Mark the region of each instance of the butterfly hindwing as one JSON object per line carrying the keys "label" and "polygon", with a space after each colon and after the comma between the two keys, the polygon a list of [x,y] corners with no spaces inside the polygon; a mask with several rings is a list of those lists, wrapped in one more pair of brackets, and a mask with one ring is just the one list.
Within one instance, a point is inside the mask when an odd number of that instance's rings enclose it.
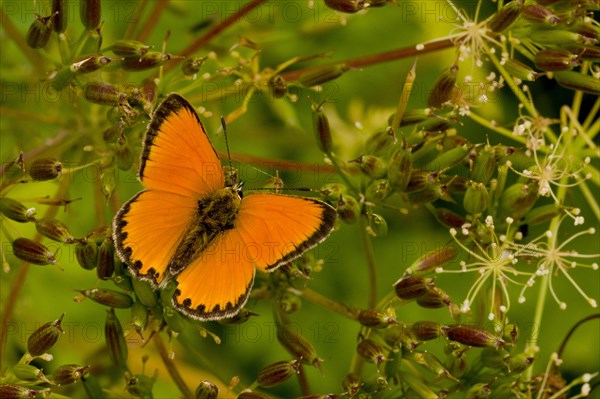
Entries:
{"label": "butterfly hindwing", "polygon": [[156,109],[145,137],[139,174],[140,179],[146,188],[172,192],[184,195],[196,197],[223,187],[224,179],[222,167],[218,157],[194,109],[187,101],[177,94],[170,94]]}

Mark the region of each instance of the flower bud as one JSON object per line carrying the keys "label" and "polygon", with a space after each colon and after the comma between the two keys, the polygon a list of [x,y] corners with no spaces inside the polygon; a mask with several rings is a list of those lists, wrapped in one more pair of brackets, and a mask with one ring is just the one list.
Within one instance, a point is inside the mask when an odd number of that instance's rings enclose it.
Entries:
{"label": "flower bud", "polygon": [[368,137],[365,143],[365,148],[367,153],[374,154],[380,154],[384,152],[393,146],[397,143],[397,139],[393,129],[387,127],[387,129],[376,132]]}
{"label": "flower bud", "polygon": [[502,339],[483,329],[475,327],[456,324],[458,325],[447,326],[444,331],[446,335],[451,341],[455,341],[467,345],[475,347],[499,347],[504,346],[505,343]]}
{"label": "flower bud", "polygon": [[278,326],[277,331],[277,337],[282,346],[291,354],[304,363],[318,367],[320,363],[324,359],[319,358],[312,344],[303,337],[293,328],[289,326]]}
{"label": "flower bud", "polygon": [[127,381],[126,385],[126,389],[128,393],[135,397],[140,398],[152,398],[153,396],[152,389],[153,391],[153,386],[156,380],[156,376],[151,377],[146,375],[141,374],[137,374],[132,376],[126,374]]}
{"label": "flower bud", "polygon": [[62,33],[66,30],[68,22],[68,3],[64,0],[52,0],[52,17],[53,15],[52,26],[53,30],[58,33]]}
{"label": "flower bud", "polygon": [[475,157],[473,161],[472,174],[472,180],[481,183],[488,183],[492,178],[496,170],[497,164],[495,157],[494,149],[486,145]]}
{"label": "flower bud", "polygon": [[62,163],[55,159],[49,158],[43,158],[41,159],[37,159],[32,162],[29,169],[29,174],[34,181],[45,181],[54,179],[59,176],[62,171]]}
{"label": "flower bud", "polygon": [[541,206],[531,209],[525,216],[525,223],[532,226],[541,224],[547,222],[551,220],[555,217],[560,214],[560,208],[555,204],[549,204]]}
{"label": "flower bud", "polygon": [[84,74],[93,72],[98,70],[109,64],[113,60],[107,56],[98,55],[85,56],[82,60],[71,64],[70,69],[73,72],[79,74]]}
{"label": "flower bud", "polygon": [[361,171],[367,176],[376,179],[384,177],[387,171],[387,166],[385,161],[381,158],[376,156],[370,155],[362,155],[354,160],[347,162],[352,162],[357,164]]}
{"label": "flower bud", "polygon": [[439,267],[441,267],[451,261],[455,260],[458,252],[455,246],[448,245],[428,252],[420,257],[407,268],[406,273],[412,275],[421,276],[430,272]]}
{"label": "flower bud", "polygon": [[512,1],[507,3],[499,10],[487,21],[487,25],[490,30],[497,33],[501,32],[505,30],[516,20],[520,13],[522,9],[523,5],[523,1]]}
{"label": "flower bud", "polygon": [[377,202],[381,202],[391,194],[392,187],[388,180],[384,179],[378,179],[373,181],[372,181],[365,191],[365,196],[368,201]]}
{"label": "flower bud", "polygon": [[86,29],[91,30],[96,28],[100,25],[101,19],[101,0],[79,0],[80,8],[80,18],[83,25]]}
{"label": "flower bud", "polygon": [[58,367],[53,373],[52,378],[55,384],[60,385],[66,385],[74,383],[80,380],[87,371],[90,366],[81,366],[74,364],[68,364]]}
{"label": "flower bud", "polygon": [[534,359],[533,357],[525,353],[520,353],[515,356],[511,356],[508,362],[508,368],[511,373],[521,373],[528,369],[533,363]]}
{"label": "flower bud", "polygon": [[33,356],[38,356],[45,353],[54,346],[60,336],[64,332],[61,327],[61,325],[64,315],[63,313],[56,321],[46,323],[34,331],[29,337],[27,341],[27,351]]}
{"label": "flower bud", "polygon": [[441,336],[442,332],[442,326],[436,322],[428,321],[420,321],[413,324],[411,328],[411,332],[413,336],[419,340],[424,341],[435,339]]}
{"label": "flower bud", "polygon": [[479,215],[486,210],[489,204],[489,193],[487,187],[482,183],[476,183],[472,182],[468,187],[463,199],[463,206],[466,211],[472,215]]}
{"label": "flower bud", "polygon": [[208,381],[201,381],[195,391],[195,399],[216,399],[218,396],[218,391],[219,393],[218,387],[214,384]]}
{"label": "flower bud", "polygon": [[346,187],[339,183],[330,183],[322,186],[320,190],[320,194],[326,199],[332,201],[337,201],[340,197],[340,196],[346,192]]}
{"label": "flower bud", "polygon": [[364,7],[365,0],[325,0],[325,4],[330,8],[336,11],[347,13],[355,13],[363,9]]}
{"label": "flower bud", "polygon": [[411,151],[401,148],[397,148],[392,154],[389,161],[387,173],[388,179],[392,186],[396,191],[403,192],[407,187],[411,176],[413,161]]}
{"label": "flower bud", "polygon": [[445,226],[448,227],[457,229],[461,227],[466,222],[466,218],[456,213],[445,208],[436,208],[435,215],[437,220]]}
{"label": "flower bud", "polygon": [[540,50],[536,55],[534,60],[536,67],[544,71],[558,71],[571,70],[579,64],[578,59],[579,57],[565,50],[559,50],[547,49],[545,50]]}
{"label": "flower bud", "polygon": [[111,51],[116,55],[128,58],[138,58],[144,56],[148,51],[152,47],[138,41],[132,40],[124,40],[117,40],[113,45]]}
{"label": "flower bud", "polygon": [[119,105],[124,103],[126,99],[126,94],[122,93],[112,84],[99,82],[90,82],[84,86],[84,97],[90,102],[102,105]]}
{"label": "flower bud", "polygon": [[430,203],[438,199],[443,198],[449,201],[449,197],[447,193],[447,186],[442,184],[437,179],[433,179],[426,182],[425,187],[421,190],[409,192],[409,201],[414,204],[421,204]]}
{"label": "flower bud", "polygon": [[306,87],[311,87],[325,83],[336,79],[349,70],[349,66],[344,63],[337,64],[323,65],[310,70],[301,75],[298,79],[298,83]]}
{"label": "flower bud", "polygon": [[352,224],[357,222],[360,216],[361,212],[361,207],[357,200],[353,197],[348,195],[340,195],[339,199],[337,203],[337,212],[339,216],[344,222]]}
{"label": "flower bud", "polygon": [[98,261],[96,270],[98,278],[104,280],[109,279],[113,275],[115,262],[114,261],[114,254],[115,256],[114,245],[111,238],[106,238],[99,247],[98,252]]}
{"label": "flower bud", "polygon": [[25,223],[34,220],[32,215],[28,214],[28,209],[24,205],[17,201],[7,197],[2,197],[0,200],[0,211],[3,215],[12,220],[21,223]]}
{"label": "flower bud", "polygon": [[37,232],[43,236],[59,242],[66,243],[70,244],[75,242],[75,239],[69,231],[66,225],[56,219],[48,218],[40,219],[35,221],[36,227]]}
{"label": "flower bud", "polygon": [[384,237],[388,232],[388,226],[386,221],[381,215],[373,213],[368,213],[368,222],[367,231],[371,236],[376,237]]}
{"label": "flower bud", "polygon": [[458,65],[454,65],[443,72],[435,82],[432,90],[428,98],[427,103],[429,107],[440,108],[445,103],[452,98],[456,85],[458,70]]}
{"label": "flower bud", "polygon": [[149,315],[148,308],[139,302],[137,301],[132,304],[131,310],[131,324],[134,330],[143,338],[142,334],[145,330],[147,326],[148,322],[148,317]]}
{"label": "flower bud", "polygon": [[105,333],[105,339],[109,356],[113,364],[114,365],[122,369],[127,369],[127,364],[128,350],[124,334],[120,322],[116,316],[112,307],[111,309],[107,310],[107,314],[104,331]]}
{"label": "flower bud", "polygon": [[300,363],[296,360],[290,361],[280,361],[267,366],[260,371],[257,378],[257,381],[260,386],[266,388],[275,386],[280,384],[299,372]]}
{"label": "flower bud", "polygon": [[13,384],[0,384],[0,397],[4,399],[21,399],[34,398],[41,397],[37,395],[40,395],[47,390],[40,391],[17,385]]}
{"label": "flower bud", "polygon": [[574,71],[561,71],[553,73],[554,77],[558,84],[566,88],[596,95],[600,95],[600,81],[595,77],[589,75],[585,75]]}
{"label": "flower bud", "polygon": [[280,309],[285,313],[291,314],[297,311],[301,308],[302,302],[300,298],[296,295],[292,294],[288,292],[284,292],[281,296],[278,301]]}
{"label": "flower bud", "polygon": [[126,140],[122,136],[118,140],[117,144],[115,147],[115,156],[117,161],[117,165],[119,169],[126,171],[130,170],[133,166],[134,158],[130,148],[129,147]]}
{"label": "flower bud", "polygon": [[316,106],[318,107],[313,107],[313,125],[314,129],[317,139],[317,143],[321,151],[327,154],[331,153],[333,145],[331,132],[329,122],[326,114],[322,111],[321,106]]}
{"label": "flower bud", "polygon": [[132,281],[133,289],[136,297],[139,302],[148,307],[153,308],[157,303],[157,298],[156,293],[152,287],[150,286],[149,282],[140,279],[134,278]]}
{"label": "flower bud", "polygon": [[425,398],[440,398],[441,396],[436,392],[427,384],[419,377],[415,374],[411,373],[402,373],[402,381],[414,392],[412,397]]}
{"label": "flower bud", "polygon": [[425,166],[425,170],[432,172],[444,170],[456,165],[460,163],[467,155],[469,151],[469,147],[466,145],[460,145],[460,146],[452,148],[440,154]]}
{"label": "flower bud", "polygon": [[140,57],[129,57],[122,60],[121,65],[122,69],[129,71],[141,71],[161,66],[163,64],[171,59],[171,55],[169,54],[154,51],[152,52],[148,52]]}
{"label": "flower bud", "polygon": [[362,357],[367,360],[373,362],[377,366],[384,362],[389,360],[386,358],[382,347],[374,341],[370,339],[364,339],[358,344],[357,349],[357,353]]}
{"label": "flower bud", "polygon": [[132,306],[133,302],[132,298],[128,295],[122,292],[110,289],[104,288],[96,288],[92,289],[88,289],[78,291],[86,297],[94,301],[103,305],[108,306],[115,308],[128,308]]}
{"label": "flower bud", "polygon": [[449,296],[441,289],[437,287],[431,287],[421,296],[417,297],[416,301],[419,306],[426,308],[439,308],[444,307],[450,305],[451,301]]}
{"label": "flower bud", "polygon": [[491,387],[489,383],[476,383],[470,387],[466,393],[465,399],[484,399],[489,397],[492,391]]}
{"label": "flower bud", "polygon": [[585,61],[600,62],[600,46],[573,46],[568,49],[573,53],[579,54],[580,59]]}
{"label": "flower bud", "polygon": [[502,219],[508,216],[512,217],[515,220],[519,220],[523,215],[527,213],[536,202],[538,194],[536,189],[529,185],[521,183],[516,183],[506,188],[502,194],[500,202],[503,211],[502,215]]}
{"label": "flower bud", "polygon": [[408,300],[417,298],[426,293],[432,285],[432,280],[421,277],[410,275],[405,275],[399,280],[394,284],[396,295],[400,298],[404,300]]}
{"label": "flower bud", "polygon": [[285,79],[280,75],[275,75],[268,81],[268,85],[274,98],[281,98],[285,96],[288,92],[288,85]]}
{"label": "flower bud", "polygon": [[181,68],[184,75],[190,77],[196,75],[200,70],[203,64],[208,57],[190,57],[185,59],[182,63]]}
{"label": "flower bud", "polygon": [[29,47],[34,48],[42,48],[46,46],[50,38],[52,32],[51,23],[52,16],[45,17],[41,17],[36,15],[34,20],[30,26],[26,35],[26,40]]}
{"label": "flower bud", "polygon": [[42,382],[51,383],[44,374],[42,370],[30,364],[17,364],[12,368],[13,373],[18,379],[26,381],[38,381]]}
{"label": "flower bud", "polygon": [[18,238],[13,241],[12,246],[14,256],[28,263],[39,265],[56,264],[55,254],[49,251],[47,247],[40,243],[26,238]]}
{"label": "flower bud", "polygon": [[560,22],[560,18],[556,15],[550,10],[542,5],[533,3],[534,4],[528,4],[524,6],[521,12],[525,20],[527,20],[531,22],[542,23],[552,26],[556,25]]}
{"label": "flower bud", "polygon": [[78,243],[75,247],[75,254],[79,264],[83,269],[90,270],[94,269],[97,265],[98,261],[98,247],[95,241],[87,239],[84,243]]}
{"label": "flower bud", "polygon": [[592,44],[589,39],[582,35],[577,33],[564,30],[552,29],[542,29],[540,30],[532,30],[529,35],[529,38],[535,43],[540,45],[557,46],[568,46],[578,44],[585,44],[583,45]]}
{"label": "flower bud", "polygon": [[506,369],[505,357],[508,357],[505,352],[495,347],[485,347],[481,352],[480,357],[482,364],[490,368],[501,370]]}
{"label": "flower bud", "polygon": [[357,374],[353,373],[348,373],[342,382],[342,388],[346,391],[344,392],[350,396],[348,397],[353,397],[360,389],[362,385],[361,379]]}

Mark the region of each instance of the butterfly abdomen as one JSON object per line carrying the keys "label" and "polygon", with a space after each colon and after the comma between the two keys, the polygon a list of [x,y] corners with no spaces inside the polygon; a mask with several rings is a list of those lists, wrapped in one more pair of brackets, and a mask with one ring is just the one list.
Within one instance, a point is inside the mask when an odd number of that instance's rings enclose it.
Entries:
{"label": "butterfly abdomen", "polygon": [[181,272],[188,265],[199,257],[201,253],[205,251],[206,247],[220,234],[225,231],[233,228],[236,215],[238,211],[241,200],[236,190],[229,188],[225,188],[203,198],[198,201],[198,208],[194,218],[191,222],[189,228],[178,246],[172,259],[169,265],[169,274],[174,277]]}

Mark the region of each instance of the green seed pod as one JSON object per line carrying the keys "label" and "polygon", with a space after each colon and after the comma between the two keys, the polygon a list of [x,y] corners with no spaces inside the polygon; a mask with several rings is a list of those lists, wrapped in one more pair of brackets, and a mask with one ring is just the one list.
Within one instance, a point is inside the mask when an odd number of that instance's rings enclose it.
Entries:
{"label": "green seed pod", "polygon": [[440,337],[442,333],[442,326],[436,322],[428,321],[420,321],[413,324],[411,328],[411,332],[416,339],[423,341],[432,340]]}
{"label": "green seed pod", "polygon": [[578,72],[572,71],[562,71],[558,72],[554,72],[553,75],[558,84],[568,89],[577,90],[596,95],[600,95],[600,81],[595,77],[588,75],[584,75]]}
{"label": "green seed pod", "polygon": [[367,176],[376,179],[384,177],[387,171],[387,166],[385,161],[381,158],[376,156],[370,155],[362,155],[355,160],[349,161],[358,164],[360,170]]}
{"label": "green seed pod", "polygon": [[463,200],[463,207],[469,214],[474,215],[479,215],[484,212],[487,208],[489,204],[489,193],[487,187],[482,183],[476,183],[472,182],[468,187]]}
{"label": "green seed pod", "polygon": [[409,300],[417,298],[425,294],[429,289],[432,285],[432,280],[421,277],[409,275],[405,275],[399,280],[394,284],[396,295],[400,298],[405,300]]}
{"label": "green seed pod", "polygon": [[151,47],[145,44],[138,41],[132,40],[118,40],[112,45],[111,51],[115,54],[123,57],[132,58],[141,57],[145,55]]}
{"label": "green seed pod", "polygon": [[413,204],[421,204],[430,203],[439,199],[443,197],[447,197],[446,186],[441,184],[437,179],[432,181],[428,181],[424,189],[416,191],[409,192],[409,201]]}
{"label": "green seed pod", "polygon": [[291,314],[297,311],[301,308],[302,302],[300,298],[296,295],[294,295],[288,292],[284,292],[278,300],[280,309],[285,313]]}
{"label": "green seed pod", "polygon": [[458,164],[468,155],[469,149],[468,145],[461,145],[441,153],[435,158],[431,161],[425,166],[425,170],[432,172],[444,170],[452,167]]}
{"label": "green seed pod", "polygon": [[163,318],[169,329],[170,330],[177,333],[180,333],[184,331],[186,326],[186,321],[181,314],[172,308],[169,308],[164,310]]}
{"label": "green seed pod", "polygon": [[370,339],[363,339],[357,346],[357,353],[362,357],[378,366],[382,363],[388,361],[386,357],[382,347],[374,341]]}
{"label": "green seed pod", "polygon": [[600,62],[600,46],[573,46],[568,49],[573,53],[578,54],[581,60],[585,61]]}
{"label": "green seed pod", "polygon": [[454,65],[443,72],[435,82],[432,90],[428,98],[427,103],[429,107],[440,108],[445,103],[451,99],[455,91],[458,71],[458,65]]}
{"label": "green seed pod", "polygon": [[480,357],[482,364],[490,368],[501,370],[506,369],[505,357],[507,357],[506,353],[495,347],[485,347],[481,352]]}
{"label": "green seed pod", "polygon": [[115,156],[117,161],[117,165],[119,169],[126,171],[130,170],[132,168],[134,160],[133,154],[125,139],[121,136],[118,140],[117,144],[115,147]]}
{"label": "green seed pod", "polygon": [[20,223],[24,223],[35,220],[32,215],[29,214],[28,209],[24,205],[17,201],[3,196],[0,200],[0,211],[3,215],[12,220]]}
{"label": "green seed pod", "polygon": [[18,238],[13,241],[12,246],[14,256],[28,263],[39,265],[56,264],[55,254],[49,251],[47,247],[40,243],[26,238]]}
{"label": "green seed pod", "polygon": [[71,84],[76,76],[76,74],[71,71],[70,67],[66,67],[57,72],[52,81],[50,82],[53,88],[58,91],[61,91]]}
{"label": "green seed pod", "polygon": [[38,48],[42,48],[46,46],[50,38],[52,31],[51,22],[52,16],[45,17],[41,17],[36,15],[35,19],[30,26],[26,34],[26,39],[28,46],[35,49]]}
{"label": "green seed pod", "polygon": [[551,220],[555,217],[560,214],[560,208],[555,204],[548,204],[538,207],[534,208],[527,212],[525,216],[525,223],[531,226],[538,225],[547,222]]}
{"label": "green seed pod", "polygon": [[589,41],[585,36],[577,33],[564,30],[552,29],[553,30],[545,29],[541,29],[539,30],[532,30],[529,37],[532,41],[539,45],[558,46],[568,46],[578,44],[582,44],[587,45]]}
{"label": "green seed pod", "polygon": [[426,308],[440,308],[445,307],[450,305],[451,301],[449,296],[441,289],[437,287],[431,287],[422,295],[416,298],[416,301],[419,306]]}
{"label": "green seed pod", "polygon": [[422,398],[425,399],[436,399],[441,397],[438,393],[431,389],[430,384],[426,383],[419,377],[415,374],[411,373],[402,373],[402,382],[406,384],[414,392],[411,397],[409,393],[408,397]]}
{"label": "green seed pod", "polygon": [[260,386],[266,388],[275,386],[280,384],[299,372],[300,363],[296,359],[291,361],[280,361],[264,367],[258,374],[257,381]]}
{"label": "green seed pod", "polygon": [[76,364],[67,364],[59,367],[53,372],[52,377],[54,383],[58,385],[66,385],[74,383],[80,380],[87,371],[90,366],[80,366]]}
{"label": "green seed pod", "polygon": [[78,53],[81,55],[88,55],[99,54],[101,51],[103,39],[102,34],[102,25],[97,28],[92,30],[87,31],[87,35],[86,35],[84,43],[80,52]]}
{"label": "green seed pod", "polygon": [[367,153],[372,154],[378,155],[393,147],[397,142],[397,138],[392,128],[386,128],[388,129],[376,132],[368,137],[365,143],[365,148]]}
{"label": "green seed pod", "polygon": [[515,356],[511,356],[508,362],[508,367],[510,372],[515,374],[519,374],[525,371],[533,364],[534,358],[526,353],[520,353]]}
{"label": "green seed pod", "polygon": [[120,92],[114,85],[100,82],[90,82],[84,86],[84,97],[90,102],[102,105],[122,105],[126,100],[126,94]]}
{"label": "green seed pod", "polygon": [[115,254],[114,245],[112,239],[106,238],[99,247],[98,252],[98,261],[96,270],[98,278],[104,280],[109,279],[113,275],[114,269],[114,258]]}
{"label": "green seed pod", "polygon": [[145,79],[142,83],[140,90],[143,99],[151,106],[157,98],[157,86],[156,82],[152,79]]}
{"label": "green seed pod", "polygon": [[367,232],[374,237],[384,237],[388,232],[388,226],[386,221],[380,214],[371,213],[367,215],[368,217],[368,223]]}
{"label": "green seed pod", "polygon": [[505,61],[504,67],[510,75],[523,81],[534,81],[538,75],[534,70],[525,64],[515,59],[511,58]]}
{"label": "green seed pod", "polygon": [[571,70],[579,64],[579,56],[572,54],[568,51],[564,50],[559,50],[548,49],[544,50],[540,50],[536,55],[534,60],[536,67],[544,71],[560,71]]}
{"label": "green seed pod", "polygon": [[523,5],[523,1],[512,1],[507,3],[499,10],[495,14],[491,16],[487,23],[488,28],[493,32],[499,33],[505,30],[512,25],[517,18],[521,12]]}
{"label": "green seed pod", "polygon": [[446,359],[445,364],[446,368],[453,376],[458,377],[464,374],[466,370],[468,365],[468,361],[467,356],[463,353],[457,353],[456,356],[450,354]]}
{"label": "green seed pod", "polygon": [[[419,109],[409,109],[405,110],[402,116],[402,120],[400,122],[400,127],[408,126],[423,122],[430,118],[432,114],[430,108],[423,108]],[[391,125],[396,114],[397,113],[393,113],[388,119],[388,125]]]}
{"label": "green seed pod", "polygon": [[26,381],[40,381],[49,383],[51,382],[47,379],[42,370],[30,364],[16,364],[12,369],[13,373],[18,379]]}
{"label": "green seed pod", "polygon": [[373,181],[372,181],[365,191],[365,196],[368,201],[375,202],[377,203],[382,201],[386,198],[391,194],[392,189],[391,185],[387,179],[378,179]]}
{"label": "green seed pod", "polygon": [[447,227],[458,229],[464,224],[466,223],[466,218],[456,213],[445,208],[436,208],[435,213],[436,219],[442,224]]}
{"label": "green seed pod", "polygon": [[103,132],[103,140],[108,143],[112,143],[116,141],[119,137],[123,135],[124,131],[124,123],[123,123],[119,121],[107,129]]}
{"label": "green seed pod", "polygon": [[445,334],[451,341],[455,341],[465,345],[476,347],[500,347],[505,345],[505,343],[502,339],[483,329],[475,327],[457,324],[445,328]]}
{"label": "green seed pod", "polygon": [[149,314],[148,308],[139,302],[135,301],[131,308],[131,324],[136,332],[141,336],[145,330],[147,326],[148,322],[148,312]]}
{"label": "green seed pod", "polygon": [[318,367],[323,360],[317,354],[315,349],[312,344],[299,334],[297,330],[288,325],[286,326],[277,326],[277,339],[288,352],[302,362],[306,364]]}
{"label": "green seed pod", "polygon": [[325,4],[330,8],[336,11],[346,13],[355,13],[363,9],[364,7],[365,0],[325,0]]}
{"label": "green seed pod", "polygon": [[53,30],[58,33],[62,33],[66,30],[68,23],[68,3],[64,0],[52,0],[52,17],[53,15],[52,26]]}
{"label": "green seed pod", "polygon": [[218,387],[214,384],[208,381],[201,381],[195,391],[195,399],[216,399],[218,396],[218,391],[219,393]]}
{"label": "green seed pod", "polygon": [[530,185],[520,183],[516,183],[506,188],[502,194],[500,202],[501,208],[503,212],[501,214],[503,219],[509,216],[516,220],[518,220],[532,208],[536,201],[538,196],[538,191]]}
{"label": "green seed pod", "polygon": [[88,289],[78,291],[86,297],[94,301],[103,305],[108,306],[115,308],[128,308],[132,306],[133,302],[132,298],[128,295],[122,292],[110,289],[104,288],[96,288],[92,289]]}
{"label": "green seed pod", "polygon": [[546,24],[551,26],[555,26],[560,22],[560,18],[556,15],[549,9],[539,4],[528,4],[523,7],[521,12],[525,20],[532,22]]}
{"label": "green seed pod", "polygon": [[80,8],[80,18],[83,25],[86,29],[91,30],[96,29],[100,25],[101,19],[101,0],[79,0]]}
{"label": "green seed pod", "polygon": [[75,242],[76,240],[69,231],[66,225],[58,220],[50,218],[46,218],[42,219],[35,220],[37,232],[43,236],[59,242],[70,244]]}
{"label": "green seed pod", "polygon": [[320,190],[320,194],[326,199],[330,201],[337,201],[340,197],[340,196],[346,192],[346,187],[339,183],[330,183],[322,186]]}
{"label": "green seed pod", "polygon": [[421,170],[413,170],[410,175],[408,181],[405,191],[409,193],[416,192],[424,190],[432,177],[431,173],[426,172]]}
{"label": "green seed pod", "polygon": [[411,176],[413,161],[411,152],[402,148],[397,148],[392,154],[389,161],[387,173],[388,179],[394,189],[400,192],[404,191],[407,187]]}
{"label": "green seed pod", "polygon": [[423,276],[448,263],[455,260],[458,252],[456,247],[448,245],[428,252],[420,257],[415,261],[406,269],[406,273],[410,275]]}
{"label": "green seed pod", "polygon": [[280,75],[275,75],[268,81],[268,85],[274,98],[281,98],[285,96],[288,92],[288,85],[286,80]]}
{"label": "green seed pod", "polygon": [[306,87],[311,87],[323,84],[336,79],[350,69],[346,63],[340,63],[338,64],[322,65],[308,71],[301,75],[298,79],[298,83]]}
{"label": "green seed pod", "polygon": [[148,52],[140,57],[133,57],[125,58],[121,63],[121,68],[127,71],[142,71],[161,66],[163,64],[171,59],[171,55],[169,54],[158,52],[152,51],[154,52]]}
{"label": "green seed pod", "polygon": [[140,302],[144,305],[151,308],[157,304],[157,298],[156,293],[151,286],[149,282],[134,278],[132,281],[133,289],[138,300]]}
{"label": "green seed pod", "polygon": [[473,162],[472,173],[472,180],[481,183],[488,183],[492,178],[497,168],[497,163],[495,158],[495,154],[494,149],[486,145],[475,157]]}
{"label": "green seed pod", "polygon": [[34,331],[29,337],[27,341],[27,351],[33,356],[39,356],[45,353],[54,346],[60,336],[64,332],[61,327],[61,325],[64,315],[63,313],[57,320],[46,323]]}
{"label": "green seed pod", "polygon": [[185,59],[182,63],[181,67],[182,71],[185,76],[193,76],[197,74],[200,70],[207,57],[191,57]]}
{"label": "green seed pod", "polygon": [[490,384],[484,383],[477,383],[472,386],[469,389],[466,393],[465,399],[484,399],[489,398],[492,391]]}
{"label": "green seed pod", "polygon": [[519,331],[518,325],[510,323],[512,324],[507,324],[504,328],[503,335],[503,339],[513,343],[513,344],[516,343],[518,337]]}
{"label": "green seed pod", "polygon": [[327,154],[331,154],[333,144],[331,132],[329,122],[326,114],[322,111],[321,106],[314,106],[313,109],[313,126],[315,134],[316,134],[317,142],[321,151]]}
{"label": "green seed pod", "polygon": [[13,384],[0,384],[0,397],[4,399],[17,399],[36,398],[44,391],[39,391],[35,390],[25,387]]}
{"label": "green seed pod", "polygon": [[90,240],[86,239],[85,243],[78,243],[75,248],[75,254],[79,264],[83,269],[90,270],[94,269],[97,265],[98,261],[98,247],[95,241]]}
{"label": "green seed pod", "polygon": [[45,181],[54,179],[58,177],[62,171],[62,163],[55,159],[49,158],[43,158],[41,159],[37,159],[32,162],[29,169],[29,174],[34,181]]}
{"label": "green seed pod", "polygon": [[70,70],[73,72],[79,74],[84,74],[93,72],[98,70],[104,67],[110,63],[112,59],[108,57],[100,55],[90,55],[92,56],[87,56],[80,60],[70,65]]}
{"label": "green seed pod", "polygon": [[358,315],[357,319],[363,326],[367,327],[380,329],[381,328],[385,328],[393,324],[399,324],[394,318],[383,312],[375,310],[361,310]]}
{"label": "green seed pod", "polygon": [[362,385],[362,381],[358,375],[354,373],[348,373],[342,382],[342,387],[347,395],[352,398],[360,389]]}
{"label": "green seed pod", "polygon": [[590,40],[596,43],[600,40],[600,27],[589,22],[581,21],[583,20],[579,20],[569,26],[569,29],[586,37]]}
{"label": "green seed pod", "polygon": [[357,200],[353,197],[348,195],[340,195],[339,199],[337,203],[337,212],[341,220],[347,223],[352,224],[357,222],[360,216],[361,212],[361,207]]}
{"label": "green seed pod", "polygon": [[136,374],[128,378],[126,386],[126,390],[133,396],[139,398],[145,398],[152,399],[154,394],[152,392],[154,384],[156,380],[156,376],[151,377],[141,374]]}
{"label": "green seed pod", "polygon": [[107,314],[104,331],[105,333],[105,339],[109,356],[114,366],[115,366],[121,369],[127,369],[127,365],[128,349],[124,334],[120,322],[116,316],[112,307],[111,309],[107,310]]}

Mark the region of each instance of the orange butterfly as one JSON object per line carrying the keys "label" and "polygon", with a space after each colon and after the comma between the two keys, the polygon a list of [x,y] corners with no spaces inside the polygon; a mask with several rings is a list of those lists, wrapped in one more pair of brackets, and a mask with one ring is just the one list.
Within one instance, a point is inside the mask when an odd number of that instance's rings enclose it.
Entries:
{"label": "orange butterfly", "polygon": [[171,94],[156,108],[144,140],[139,177],[145,188],[124,204],[115,217],[113,223],[114,240],[119,257],[128,264],[135,277],[149,281],[156,287],[163,287],[174,278],[178,284],[173,299],[174,306],[184,314],[199,320],[214,320],[234,316],[246,304],[253,282],[256,268],[262,271],[271,271],[296,258],[325,239],[332,230],[336,217],[336,209],[319,200],[275,194],[254,194],[242,199],[241,183],[226,187],[222,165],[193,107],[179,95]]}

